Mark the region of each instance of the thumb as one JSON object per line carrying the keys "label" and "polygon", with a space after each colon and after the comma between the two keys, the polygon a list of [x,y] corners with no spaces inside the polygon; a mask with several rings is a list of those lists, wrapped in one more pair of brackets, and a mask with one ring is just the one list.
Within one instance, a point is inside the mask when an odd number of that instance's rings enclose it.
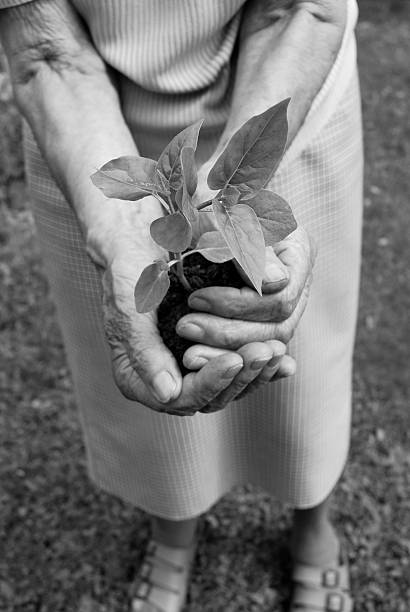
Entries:
{"label": "thumb", "polygon": [[152,405],[157,402],[165,403],[179,396],[182,385],[182,377],[175,359],[171,353],[165,346],[157,328],[155,315],[151,313],[137,313],[134,305],[133,292],[134,282],[132,276],[125,273],[123,263],[114,275],[113,264],[102,273],[103,295],[103,316],[105,333],[111,349],[113,372],[116,383],[122,393],[128,398]]}
{"label": "thumb", "polygon": [[[262,284],[262,290],[264,294],[275,293],[283,289],[288,284],[289,278],[289,273],[285,265],[281,261],[275,253],[272,247],[266,247],[265,264],[265,269]],[[238,264],[235,259],[233,261],[238,272],[244,281],[248,286],[252,287],[252,284],[247,275],[239,264]]]}
{"label": "thumb", "polygon": [[263,293],[274,293],[283,289],[289,283],[289,273],[286,267],[275,253],[273,247],[266,247],[266,252],[265,269],[262,286]]}
{"label": "thumb", "polygon": [[105,320],[105,329],[112,353],[112,360],[114,376],[117,384],[123,394],[130,399],[136,400],[146,404],[152,404],[153,399],[161,403],[166,403],[178,397],[182,387],[182,377],[174,357],[164,344],[152,316],[136,314],[131,320]]}
{"label": "thumb", "polygon": [[129,344],[129,352],[131,364],[148,388],[159,402],[166,403],[178,397],[182,387],[182,377],[175,358],[164,344],[152,316],[136,315],[133,335]]}

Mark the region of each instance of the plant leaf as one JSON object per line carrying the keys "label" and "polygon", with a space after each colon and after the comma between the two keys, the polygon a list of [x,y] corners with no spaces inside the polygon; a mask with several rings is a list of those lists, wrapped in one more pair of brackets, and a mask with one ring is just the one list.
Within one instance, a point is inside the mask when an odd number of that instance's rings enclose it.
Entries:
{"label": "plant leaf", "polygon": [[192,236],[192,230],[190,224],[183,214],[179,212],[156,219],[152,222],[150,228],[150,232],[153,239],[157,244],[168,251],[180,253],[187,249],[191,242]]}
{"label": "plant leaf", "polygon": [[237,186],[241,191],[250,189],[256,191],[266,186],[279,164],[285,150],[288,128],[286,113],[290,98],[280,102],[259,115],[252,117],[235,133],[209,173],[208,178],[208,184],[211,189],[222,189],[228,184]]}
{"label": "plant leaf", "polygon": [[168,263],[164,260],[157,260],[144,269],[135,287],[134,292],[135,303],[137,311],[141,313],[150,311],[160,304],[167,292],[170,285],[168,274]]}
{"label": "plant leaf", "polygon": [[157,168],[156,171],[156,182],[160,188],[159,191],[164,194],[169,195],[170,191],[169,183],[168,179],[164,176],[162,172]]}
{"label": "plant leaf", "polygon": [[196,219],[195,223],[192,224],[193,235],[192,240],[192,244],[196,245],[201,236],[207,232],[216,230],[216,224],[214,216],[212,209],[204,210],[198,211],[198,215]]}
{"label": "plant leaf", "polygon": [[207,259],[212,262],[221,263],[231,260],[233,255],[222,234],[217,230],[215,231],[210,231],[203,234],[200,238],[196,247],[195,251],[199,252]]}
{"label": "plant leaf", "polygon": [[182,148],[189,147],[195,151],[196,149],[199,131],[204,120],[200,120],[183,130],[175,136],[165,148],[158,159],[158,169],[168,180],[171,187],[176,190],[180,187],[182,179],[182,173],[180,157]]}
{"label": "plant leaf", "polygon": [[190,196],[193,196],[196,190],[198,181],[198,177],[196,164],[195,159],[195,150],[191,147],[184,146],[181,150],[180,159],[182,171],[183,180],[185,184],[187,190]]}
{"label": "plant leaf", "polygon": [[254,210],[246,204],[241,203],[231,207],[227,207],[216,199],[214,199],[212,205],[217,225],[237,261],[247,275],[250,281],[258,293],[261,294],[262,281],[265,267],[265,246],[263,234],[259,221]]}
{"label": "plant leaf", "polygon": [[181,185],[175,195],[175,200],[179,208],[191,224],[195,224],[197,221],[199,213],[193,204],[192,197],[196,189],[197,183],[197,171],[194,156],[194,150],[190,147],[184,147],[181,151],[181,157],[182,181]]}
{"label": "plant leaf", "polygon": [[161,190],[161,186],[156,182],[156,162],[148,158],[133,156],[124,156],[112,160],[105,164],[91,176],[92,182],[103,192],[106,197],[122,199],[134,201]]}
{"label": "plant leaf", "polygon": [[216,198],[222,202],[226,206],[233,206],[237,204],[241,195],[240,191],[236,187],[231,185],[227,185],[224,189],[217,194]]}
{"label": "plant leaf", "polygon": [[193,205],[191,197],[183,185],[182,191],[182,195],[181,202],[179,206],[182,213],[187,219],[191,225],[196,225],[198,221],[199,212],[197,210]]}
{"label": "plant leaf", "polygon": [[246,204],[254,210],[260,222],[264,236],[266,246],[273,246],[284,238],[296,229],[297,223],[290,206],[281,196],[268,190],[261,190],[255,197],[246,201]]}

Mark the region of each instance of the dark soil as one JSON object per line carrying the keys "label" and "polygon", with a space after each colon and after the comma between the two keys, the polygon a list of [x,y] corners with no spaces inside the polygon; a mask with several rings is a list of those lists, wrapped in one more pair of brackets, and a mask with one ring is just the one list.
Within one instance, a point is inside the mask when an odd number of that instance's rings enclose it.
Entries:
{"label": "dark soil", "polygon": [[[180,318],[192,311],[187,304],[189,293],[182,285],[176,274],[174,266],[170,276],[171,284],[167,294],[158,309],[158,327],[165,344],[173,353],[183,374],[189,372],[183,365],[183,354],[192,343],[177,335],[175,331],[176,324]],[[228,262],[220,264],[212,263],[199,254],[194,254],[184,260],[184,273],[193,291],[202,288],[214,286],[230,286],[239,288],[244,285],[243,281],[232,262]]]}

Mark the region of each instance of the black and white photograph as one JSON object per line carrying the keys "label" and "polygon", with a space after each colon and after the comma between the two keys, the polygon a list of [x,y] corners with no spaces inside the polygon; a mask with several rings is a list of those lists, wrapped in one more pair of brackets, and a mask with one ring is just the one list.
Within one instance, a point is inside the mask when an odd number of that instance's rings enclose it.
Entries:
{"label": "black and white photograph", "polygon": [[0,612],[410,612],[410,0],[0,0]]}

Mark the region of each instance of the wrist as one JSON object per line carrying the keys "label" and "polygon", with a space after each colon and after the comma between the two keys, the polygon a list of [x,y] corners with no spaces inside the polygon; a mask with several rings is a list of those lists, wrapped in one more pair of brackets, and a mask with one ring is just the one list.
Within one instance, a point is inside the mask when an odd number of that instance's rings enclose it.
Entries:
{"label": "wrist", "polygon": [[164,255],[163,251],[155,244],[150,235],[150,225],[152,221],[162,215],[161,205],[154,197],[147,197],[137,203],[111,199],[105,199],[101,213],[92,220],[85,229],[85,238],[87,251],[94,263],[105,268],[111,266],[113,262],[126,259],[138,262],[138,266],[143,266]]}

